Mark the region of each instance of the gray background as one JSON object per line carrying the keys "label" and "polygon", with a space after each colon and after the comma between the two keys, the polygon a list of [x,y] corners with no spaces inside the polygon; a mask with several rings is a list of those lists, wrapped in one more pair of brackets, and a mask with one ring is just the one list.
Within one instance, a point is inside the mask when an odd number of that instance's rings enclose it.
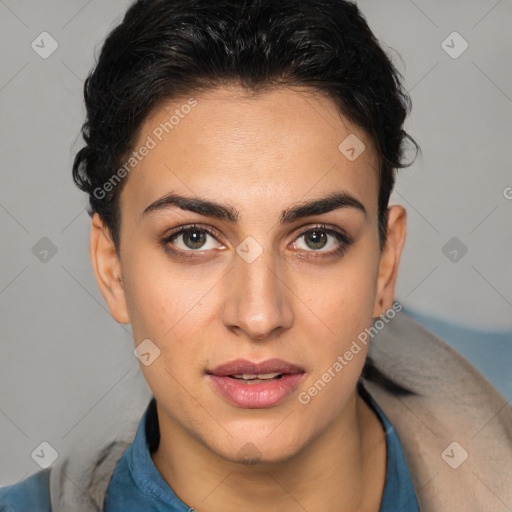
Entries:
{"label": "gray background", "polygon": [[[118,23],[128,2],[121,0],[52,0],[47,2],[0,0],[1,64],[0,68],[1,142],[0,230],[2,235],[0,275],[0,486],[16,481],[40,469],[29,455],[43,441],[48,441],[61,454],[85,436],[92,436],[97,423],[119,399],[122,386],[136,378],[143,389],[129,327],[118,325],[108,313],[93,276],[87,248],[91,222],[85,210],[86,198],[71,182],[72,155],[81,147],[79,131],[84,115],[82,85],[106,33]],[[511,47],[508,33],[512,20],[511,0],[433,2],[404,0],[365,0],[358,3],[374,31],[404,75],[414,106],[406,127],[424,150],[410,169],[400,170],[392,203],[404,204],[408,212],[408,232],[396,297],[421,320],[463,352],[508,399],[512,399],[510,360],[512,353],[512,204],[511,139],[512,100]],[[59,43],[56,52],[43,60],[31,46],[46,31]],[[451,57],[441,43],[456,30],[470,46],[457,58]],[[447,39],[453,53],[461,49],[461,41]],[[38,250],[54,247],[42,262]]]}

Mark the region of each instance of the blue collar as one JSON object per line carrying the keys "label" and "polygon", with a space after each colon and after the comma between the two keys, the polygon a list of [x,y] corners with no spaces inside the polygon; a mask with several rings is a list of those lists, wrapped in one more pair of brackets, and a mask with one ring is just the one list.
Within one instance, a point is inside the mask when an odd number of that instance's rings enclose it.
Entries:
{"label": "blue collar", "polygon": [[387,453],[386,474],[386,481],[380,508],[378,512],[395,512],[398,510],[406,510],[409,512],[420,512],[416,496],[402,447],[397,433],[393,426],[368,391],[362,385],[360,394],[366,402],[377,414],[382,424],[386,434]]}

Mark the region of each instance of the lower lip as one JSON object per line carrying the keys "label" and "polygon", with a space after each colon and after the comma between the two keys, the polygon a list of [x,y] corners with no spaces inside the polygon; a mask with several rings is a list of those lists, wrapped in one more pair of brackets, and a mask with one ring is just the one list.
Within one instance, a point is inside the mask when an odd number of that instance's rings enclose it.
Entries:
{"label": "lower lip", "polygon": [[274,406],[283,400],[295,390],[304,373],[296,373],[294,374],[285,374],[281,378],[267,382],[252,384],[247,384],[242,380],[224,376],[220,376],[209,374],[208,376],[213,385],[220,394],[229,402],[239,407],[246,408],[265,408]]}

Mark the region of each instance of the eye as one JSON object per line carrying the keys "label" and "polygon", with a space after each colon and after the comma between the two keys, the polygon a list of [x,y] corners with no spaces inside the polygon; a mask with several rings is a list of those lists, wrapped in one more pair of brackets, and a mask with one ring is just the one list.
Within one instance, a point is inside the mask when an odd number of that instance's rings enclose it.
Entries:
{"label": "eye", "polygon": [[218,248],[219,243],[212,231],[206,228],[193,225],[183,227],[167,236],[163,241],[165,245],[169,244],[173,245],[176,249],[187,252],[202,250],[208,250]]}
{"label": "eye", "polygon": [[293,244],[294,248],[304,251],[331,254],[343,252],[353,241],[345,234],[343,232],[328,228],[324,225],[320,225],[312,228],[302,231],[296,240]]}

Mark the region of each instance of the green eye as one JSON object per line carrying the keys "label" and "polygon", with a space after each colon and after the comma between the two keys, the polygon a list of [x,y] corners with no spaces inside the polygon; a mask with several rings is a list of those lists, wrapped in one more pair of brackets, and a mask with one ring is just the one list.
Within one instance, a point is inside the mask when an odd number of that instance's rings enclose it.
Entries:
{"label": "green eye", "polygon": [[309,232],[304,235],[306,244],[309,247],[314,250],[322,249],[328,242],[328,237],[324,231],[319,231],[315,230]]}
{"label": "green eye", "polygon": [[166,244],[172,244],[178,249],[184,251],[207,250],[216,248],[218,244],[217,240],[213,233],[206,229],[192,226],[193,227],[185,227],[174,233],[166,239]]}
{"label": "green eye", "polygon": [[204,231],[195,229],[189,229],[181,233],[183,244],[190,249],[200,249],[205,244],[207,236]]}
{"label": "green eye", "polygon": [[299,235],[294,244],[295,248],[309,252],[315,252],[328,255],[331,254],[339,254],[345,250],[352,242],[350,238],[341,232],[321,226],[314,227],[304,231]]}

